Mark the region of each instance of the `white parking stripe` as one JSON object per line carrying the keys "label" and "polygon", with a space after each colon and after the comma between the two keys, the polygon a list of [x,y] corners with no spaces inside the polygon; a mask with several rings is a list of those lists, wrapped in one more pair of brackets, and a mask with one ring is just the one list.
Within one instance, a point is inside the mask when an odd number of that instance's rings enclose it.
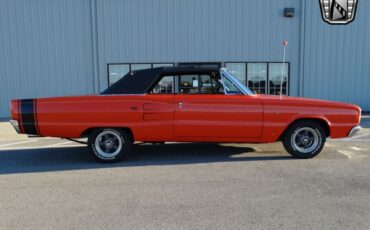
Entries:
{"label": "white parking stripe", "polygon": [[365,139],[367,140],[361,139],[339,139],[335,140],[329,140],[332,142],[370,142],[370,139]]}
{"label": "white parking stripe", "polygon": [[357,151],[361,151],[361,148],[360,148],[354,146],[350,147],[350,148]]}
{"label": "white parking stripe", "polygon": [[352,156],[355,154],[353,152],[344,150],[338,150],[338,152],[345,156],[349,158],[349,159],[353,157]]}
{"label": "white parking stripe", "polygon": [[348,139],[356,139],[370,135],[368,134],[361,134],[363,135],[358,135],[351,138]]}
{"label": "white parking stripe", "polygon": [[29,140],[27,141],[23,141],[11,143],[0,145],[0,148],[14,145],[24,144],[39,141],[37,140]]}
{"label": "white parking stripe", "polygon": [[67,142],[62,142],[58,143],[45,146],[42,147],[53,147],[62,145],[66,144],[70,144],[74,142],[71,141],[65,141]]}
{"label": "white parking stripe", "polygon": [[[370,138],[369,138],[367,136],[370,134],[361,134],[363,135],[359,135],[349,138],[344,138],[334,139],[330,139],[330,141],[335,141],[333,142],[340,141],[344,142],[351,141],[363,141],[367,142],[369,141],[370,143]],[[363,137],[367,137],[366,139]]]}
{"label": "white parking stripe", "polygon": [[2,148],[0,146],[0,151],[5,150],[25,150],[42,149],[48,149],[59,148],[76,147],[82,147],[85,145],[73,144],[75,145],[58,146],[50,147],[44,146],[40,146],[24,147],[18,147]]}
{"label": "white parking stripe", "polygon": [[254,147],[255,151],[258,152],[262,152],[262,150],[256,147]]}

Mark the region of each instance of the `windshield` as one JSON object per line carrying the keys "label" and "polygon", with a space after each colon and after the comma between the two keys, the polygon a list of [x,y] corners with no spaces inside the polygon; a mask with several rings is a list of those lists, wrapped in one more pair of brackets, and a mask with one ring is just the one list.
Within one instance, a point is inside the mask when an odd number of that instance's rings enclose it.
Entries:
{"label": "windshield", "polygon": [[233,82],[233,86],[234,85],[238,88],[245,94],[251,95],[254,94],[250,89],[243,84],[233,75],[226,69],[222,67],[221,72],[225,77]]}
{"label": "windshield", "polygon": [[244,94],[242,90],[238,88],[237,84],[232,81],[228,78],[224,76],[223,76],[221,80],[222,83],[224,88],[224,93],[227,94],[231,94],[238,95],[236,94],[242,95]]}

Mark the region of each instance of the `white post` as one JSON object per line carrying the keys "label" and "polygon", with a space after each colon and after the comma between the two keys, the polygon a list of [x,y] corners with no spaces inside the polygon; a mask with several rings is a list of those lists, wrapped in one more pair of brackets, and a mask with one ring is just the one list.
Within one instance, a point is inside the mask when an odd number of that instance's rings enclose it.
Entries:
{"label": "white post", "polygon": [[283,42],[284,49],[283,50],[283,58],[282,71],[280,85],[280,100],[282,97],[282,91],[284,78],[285,62],[286,50],[288,43],[287,39],[286,41],[285,39]]}

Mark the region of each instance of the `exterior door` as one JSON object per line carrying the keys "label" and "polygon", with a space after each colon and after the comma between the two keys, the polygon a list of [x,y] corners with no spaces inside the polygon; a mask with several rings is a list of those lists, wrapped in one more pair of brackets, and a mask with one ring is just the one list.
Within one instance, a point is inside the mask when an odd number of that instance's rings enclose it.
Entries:
{"label": "exterior door", "polygon": [[243,95],[197,94],[191,94],[187,95],[183,94],[179,94],[175,96],[174,133],[175,137],[218,137],[241,138],[256,138],[260,137],[262,129],[262,118],[263,120],[262,102],[259,98],[247,95]]}

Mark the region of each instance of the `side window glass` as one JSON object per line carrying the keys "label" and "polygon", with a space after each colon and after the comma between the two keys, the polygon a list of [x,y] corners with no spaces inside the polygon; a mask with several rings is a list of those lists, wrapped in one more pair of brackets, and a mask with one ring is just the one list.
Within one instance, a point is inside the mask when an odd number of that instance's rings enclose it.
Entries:
{"label": "side window glass", "polygon": [[200,93],[203,94],[224,94],[222,84],[215,78],[213,78],[209,75],[201,75],[200,78]]}
{"label": "side window glass", "polygon": [[182,75],[178,77],[180,77],[179,92],[182,94],[196,94],[198,93],[199,85],[198,75]]}
{"label": "side window glass", "polygon": [[201,75],[200,78],[200,86],[199,84],[200,89],[200,93],[203,94],[213,94],[214,83],[209,75]]}
{"label": "side window glass", "polygon": [[179,93],[182,94],[224,94],[222,85],[218,79],[214,76],[204,74],[202,75],[183,75],[179,76]]}
{"label": "side window glass", "polygon": [[174,93],[174,77],[172,76],[164,76],[157,84],[152,90],[151,93],[154,94],[170,94]]}

